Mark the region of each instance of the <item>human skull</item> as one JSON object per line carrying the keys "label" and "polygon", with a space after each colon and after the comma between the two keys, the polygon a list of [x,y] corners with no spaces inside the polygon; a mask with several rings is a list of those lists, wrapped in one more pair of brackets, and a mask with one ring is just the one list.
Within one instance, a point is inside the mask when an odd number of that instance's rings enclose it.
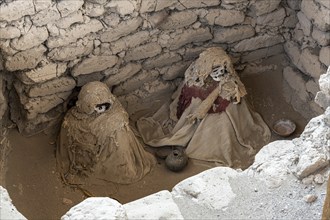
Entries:
{"label": "human skull", "polygon": [[215,81],[219,82],[221,79],[221,77],[228,73],[227,66],[225,65],[223,66],[219,66],[213,69],[210,75],[214,81]]}

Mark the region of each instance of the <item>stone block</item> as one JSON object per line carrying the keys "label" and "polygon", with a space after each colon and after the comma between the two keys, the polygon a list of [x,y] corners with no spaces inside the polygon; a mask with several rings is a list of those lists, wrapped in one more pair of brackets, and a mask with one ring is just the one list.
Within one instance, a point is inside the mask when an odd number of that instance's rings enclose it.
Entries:
{"label": "stone block", "polygon": [[329,9],[330,9],[330,2],[327,0],[314,0],[317,2]]}
{"label": "stone block", "polygon": [[290,41],[286,43],[285,42],[284,48],[287,54],[290,58],[293,63],[299,70],[315,79],[319,78],[321,74],[325,72],[325,69],[320,62],[318,56],[314,54],[310,48],[306,48],[301,51],[296,43]]}
{"label": "stone block", "polygon": [[113,199],[106,197],[96,197],[92,198],[88,198],[83,201],[70,209],[66,214],[61,217],[62,220],[82,219],[105,219],[103,218],[112,219],[119,219],[126,220],[128,219],[124,207],[117,201]]}
{"label": "stone block", "polygon": [[91,2],[92,3],[104,5],[108,0],[86,0],[86,2]]}
{"label": "stone block", "polygon": [[233,25],[242,23],[244,21],[245,17],[244,13],[240,11],[234,10],[211,9],[210,9],[205,17],[205,19],[208,23],[210,25],[218,25],[227,27],[228,26],[233,26]]}
{"label": "stone block", "polygon": [[69,28],[72,24],[77,23],[83,23],[84,21],[84,19],[81,11],[77,11],[70,14],[69,15],[58,20],[55,24],[58,28],[60,28],[64,29]]}
{"label": "stone block", "polygon": [[246,39],[240,42],[234,46],[234,51],[236,52],[240,52],[256,50],[261,48],[270,47],[277,44],[284,42],[284,40],[282,36],[273,36],[265,34],[265,35],[258,36],[248,39]]}
{"label": "stone block", "polygon": [[75,78],[77,85],[75,86],[80,87],[81,87],[88,83],[88,82],[97,81],[102,81],[102,80],[104,77],[105,76],[100,73],[102,72],[96,72],[94,73],[82,75],[80,75],[76,77]]}
{"label": "stone block", "polygon": [[83,5],[84,4],[84,0],[77,0],[73,1],[69,0],[62,0],[57,3],[57,8],[60,13],[62,17],[65,17],[74,12],[79,10]]}
{"label": "stone block", "polygon": [[48,31],[46,27],[38,27],[32,26],[30,30],[19,38],[15,39],[12,40],[10,45],[13,48],[20,51],[25,50],[38,46],[48,39]]}
{"label": "stone block", "polygon": [[93,45],[93,41],[89,40],[85,38],[86,39],[79,39],[77,42],[64,47],[55,48],[51,50],[48,54],[48,57],[53,60],[58,61],[69,61],[74,60],[83,56],[85,56],[89,54],[93,51],[94,47]]}
{"label": "stone block", "polygon": [[142,23],[142,18],[138,17],[130,20],[122,21],[117,27],[113,28],[108,28],[107,31],[103,32],[100,36],[100,40],[103,42],[112,42],[122,37],[134,32]]}
{"label": "stone block", "polygon": [[106,3],[105,8],[109,8],[109,10],[117,13],[121,15],[122,16],[129,15],[133,13],[136,9],[137,5],[136,1],[130,0],[123,0],[119,1],[110,1],[107,5]]}
{"label": "stone block", "polygon": [[36,12],[38,12],[45,9],[49,8],[52,4],[52,0],[34,0],[34,3]]}
{"label": "stone block", "polygon": [[218,43],[232,43],[252,37],[255,35],[255,31],[253,27],[249,25],[238,25],[240,26],[236,26],[229,28],[214,28],[214,37],[213,42]]}
{"label": "stone block", "polygon": [[130,219],[184,219],[181,213],[179,208],[173,199],[171,194],[168,190],[165,190],[152,194],[143,198],[127,203],[123,206],[125,209],[129,220]]}
{"label": "stone block", "polygon": [[155,9],[156,13],[158,11],[160,11],[166,8],[173,6],[177,3],[177,0],[168,0],[164,1],[162,0],[157,0],[157,3]]}
{"label": "stone block", "polygon": [[138,89],[145,83],[155,80],[159,76],[159,72],[157,71],[152,70],[150,71],[142,71],[130,78],[125,81],[117,86],[113,89],[113,94],[117,96],[120,96],[125,95],[133,91]]}
{"label": "stone block", "polygon": [[286,17],[286,13],[284,8],[281,8],[273,12],[259,16],[257,18],[257,24],[260,25],[265,25],[273,27],[281,26],[279,25],[283,24],[284,18]]}
{"label": "stone block", "polygon": [[284,51],[283,45],[281,44],[277,44],[279,45],[275,45],[268,48],[264,48],[260,49],[250,52],[247,54],[242,55],[241,60],[242,63],[246,63],[259,60],[272,56],[283,53]]}
{"label": "stone block", "polygon": [[297,16],[296,11],[293,10],[289,8],[286,8],[286,13],[287,15],[284,20],[283,25],[284,27],[291,28],[295,28],[297,23],[298,23],[298,19]]}
{"label": "stone block", "polygon": [[216,0],[200,1],[184,0],[180,0],[178,6],[176,7],[180,10],[183,10],[193,8],[203,8],[207,7],[216,6],[220,4],[221,2],[221,0]]}
{"label": "stone block", "polygon": [[300,10],[301,0],[287,0],[287,3],[290,8],[294,10],[298,11]]}
{"label": "stone block", "polygon": [[193,11],[192,11],[186,10],[188,11],[175,12],[168,16],[162,24],[161,22],[160,28],[164,30],[173,29],[175,30],[178,29],[188,26],[194,23],[197,19],[197,14]]}
{"label": "stone block", "polygon": [[11,39],[20,37],[21,33],[19,29],[15,27],[11,26],[7,26],[7,27],[0,28],[0,39]]}
{"label": "stone block", "polygon": [[324,32],[319,30],[315,27],[313,27],[312,38],[317,41],[317,43],[321,46],[328,46],[330,43],[330,32]]}
{"label": "stone block", "polygon": [[147,69],[160,68],[169,65],[170,65],[179,61],[182,59],[180,55],[176,53],[172,52],[168,52],[170,53],[164,53],[159,55],[159,56],[146,60],[143,64],[143,68],[149,70]]}
{"label": "stone block", "polygon": [[48,24],[54,23],[61,18],[59,11],[58,11],[56,6],[55,6],[44,9],[33,16],[31,18],[33,25],[38,26],[42,26]]}
{"label": "stone block", "polygon": [[326,47],[322,47],[320,51],[319,58],[319,59],[324,65],[329,66],[330,66],[330,46]]}
{"label": "stone block", "polygon": [[95,19],[91,19],[89,23],[79,24],[77,24],[73,26],[66,30],[57,37],[51,37],[48,39],[47,44],[48,48],[52,48],[64,46],[69,45],[69,44],[77,41],[77,39],[82,38],[88,34],[97,32],[103,29],[103,25],[102,24],[99,20]]}
{"label": "stone block", "polygon": [[297,17],[299,21],[301,29],[303,30],[304,34],[304,35],[309,36],[311,35],[312,27],[311,21],[300,11],[297,13]]}
{"label": "stone block", "polygon": [[313,96],[314,98],[319,90],[320,91],[319,85],[313,80],[315,79],[311,79],[307,81],[306,86],[307,91],[310,92]]}
{"label": "stone block", "polygon": [[110,47],[112,52],[115,54],[119,53],[119,52],[133,48],[142,44],[143,43],[147,42],[149,39],[149,32],[147,31],[140,31],[133,34],[123,37],[118,40],[114,42],[112,42]]}
{"label": "stone block", "polygon": [[13,56],[19,52],[20,51],[14,50],[14,49],[10,47],[10,39],[6,39],[8,40],[0,40],[0,49],[3,56]]}
{"label": "stone block", "polygon": [[13,56],[11,57],[7,57],[5,64],[6,69],[10,71],[22,70],[27,69],[34,69],[43,58],[43,54],[48,50],[42,45],[40,45],[40,46],[27,50],[17,53]]}
{"label": "stone block", "polygon": [[112,86],[120,84],[120,83],[125,81],[133,76],[140,71],[142,67],[141,64],[131,63],[130,63],[125,66],[119,69],[117,73],[113,73],[115,74],[109,76],[104,82],[105,83],[109,86],[107,87],[112,87]]}
{"label": "stone block", "polygon": [[157,1],[155,0],[142,0],[141,2],[140,13],[152,12],[156,10],[155,9]]}
{"label": "stone block", "polygon": [[28,85],[46,82],[47,81],[62,76],[65,72],[67,68],[66,64],[64,63],[41,62],[41,66],[29,71],[24,71],[17,74],[16,75],[23,83]]}
{"label": "stone block", "polygon": [[328,18],[329,18],[330,9],[327,8],[322,5],[317,5],[314,1],[306,0],[302,0],[301,6],[301,10],[306,16],[309,20],[313,20],[313,25],[314,25],[320,29],[320,30],[325,32],[330,30],[330,19],[325,19]]}
{"label": "stone block", "polygon": [[126,62],[140,60],[148,58],[153,57],[161,53],[162,49],[160,45],[158,43],[154,42],[139,46],[127,52],[126,57],[124,58]]}
{"label": "stone block", "polygon": [[[231,186],[230,179],[238,176],[238,172],[236,170],[226,167],[217,167],[205,171],[201,173],[189,178],[184,180],[179,183],[173,188],[172,193],[173,197],[179,197],[194,198],[194,201],[213,210],[221,210],[229,205],[229,204],[236,196]],[[215,175],[218,178],[214,178]]]}
{"label": "stone block", "polygon": [[278,8],[279,4],[280,4],[281,0],[256,0],[256,2],[252,4],[250,4],[250,8],[251,12],[257,16],[258,16],[269,13],[273,11]]}
{"label": "stone block", "polygon": [[101,16],[105,13],[105,9],[103,5],[91,3],[90,2],[86,2],[84,5],[85,13],[87,16],[92,17],[97,17]]}
{"label": "stone block", "polygon": [[164,74],[162,74],[162,79],[168,81],[173,80],[177,78],[183,78],[186,70],[190,64],[192,62],[179,62],[174,64],[169,67],[165,67]]}
{"label": "stone block", "polygon": [[299,96],[300,99],[304,101],[308,101],[309,99],[308,93],[307,92],[306,83],[302,76],[303,75],[299,72],[290,67],[285,67],[283,70],[283,80],[285,80],[291,88],[295,90]]}
{"label": "stone block", "polygon": [[118,59],[118,57],[116,56],[95,56],[84,59],[81,63],[80,63],[75,66],[74,67],[71,74],[72,74],[72,76],[84,75],[85,74],[90,74],[90,73],[102,71],[108,68],[112,67],[117,63]]}
{"label": "stone block", "polygon": [[13,1],[7,4],[1,4],[0,7],[0,21],[5,21],[9,22],[17,20],[27,15],[32,15],[35,13],[35,9],[33,0],[26,0],[22,1]]}
{"label": "stone block", "polygon": [[35,85],[31,87],[27,93],[28,97],[37,97],[51,95],[64,92],[71,91],[75,88],[76,84],[75,80],[73,78],[67,77],[62,77],[49,81],[48,81],[44,83]]}
{"label": "stone block", "polygon": [[175,36],[171,39],[168,45],[164,45],[164,46],[169,47],[170,50],[174,50],[178,49],[183,46],[190,43],[204,42],[213,38],[212,34],[210,32],[209,28],[202,28],[198,29],[188,29],[184,31],[182,33]]}

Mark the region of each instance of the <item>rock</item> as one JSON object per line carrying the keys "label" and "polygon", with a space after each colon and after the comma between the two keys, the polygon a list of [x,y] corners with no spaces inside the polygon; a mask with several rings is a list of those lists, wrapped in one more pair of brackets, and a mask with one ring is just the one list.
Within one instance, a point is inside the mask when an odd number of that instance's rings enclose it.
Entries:
{"label": "rock", "polygon": [[183,10],[191,8],[202,8],[206,7],[215,6],[219,5],[221,2],[220,0],[209,0],[204,2],[200,1],[182,0],[180,0],[180,1],[177,7],[179,10]]}
{"label": "rock", "polygon": [[85,12],[87,16],[92,17],[98,17],[103,15],[105,11],[104,7],[102,6],[104,5],[89,3],[90,2],[86,2],[84,6],[85,8]]}
{"label": "rock", "polygon": [[314,0],[317,2],[329,9],[330,9],[330,2],[327,0]]}
{"label": "rock", "polygon": [[77,83],[76,87],[81,87],[87,83],[89,82],[96,81],[103,81],[101,80],[105,77],[100,73],[102,72],[96,72],[94,73],[82,75],[78,75],[80,76],[75,77],[75,79]]}
{"label": "rock", "polygon": [[190,25],[194,23],[197,19],[197,14],[193,11],[184,11],[180,12],[176,12],[167,17],[163,23],[161,23],[160,28],[164,30],[170,29],[174,29],[174,30],[182,28]]}
{"label": "rock", "polygon": [[31,17],[33,24],[33,25],[38,26],[42,26],[48,24],[54,23],[59,19],[61,18],[59,11],[58,11],[56,6],[52,6],[54,7],[47,8],[39,12],[33,16]]}
{"label": "rock", "polygon": [[288,6],[292,9],[297,11],[300,10],[300,6],[301,2],[296,0],[287,0]]}
{"label": "rock", "polygon": [[188,29],[186,30],[182,33],[175,36],[174,38],[170,39],[170,41],[168,45],[163,45],[169,48],[170,50],[174,50],[178,49],[183,46],[187,44],[192,43],[203,42],[209,40],[213,38],[212,34],[210,32],[209,28],[201,28],[196,30],[192,29]]}
{"label": "rock", "polygon": [[330,32],[325,32],[321,31],[315,27],[313,27],[312,38],[317,41],[318,44],[322,46],[326,46],[330,44]]}
{"label": "rock", "polygon": [[134,34],[123,37],[116,41],[111,43],[111,51],[115,54],[116,54],[122,51],[133,48],[142,44],[143,43],[147,42],[149,39],[149,32],[147,31],[141,31],[134,33]]}
{"label": "rock", "polygon": [[310,175],[302,179],[302,183],[306,185],[310,185],[313,184],[314,175]]}
{"label": "rock", "polygon": [[122,0],[120,1],[111,1],[104,7],[109,8],[110,8],[110,10],[115,12],[121,15],[122,16],[129,15],[133,13],[137,6],[136,7],[136,2],[131,0]]}
{"label": "rock", "polygon": [[127,213],[128,219],[184,219],[178,207],[174,201],[170,192],[165,190],[159,192],[145,197],[123,205]]}
{"label": "rock", "polygon": [[85,74],[90,74],[90,73],[102,71],[113,66],[117,63],[118,59],[118,57],[116,56],[94,56],[85,59],[80,63],[75,66],[72,71],[72,76],[84,75]]}
{"label": "rock", "polygon": [[317,196],[316,195],[308,194],[304,196],[304,201],[308,203],[313,203],[317,198]]}
{"label": "rock", "polygon": [[279,3],[280,5],[281,0],[256,0],[256,2],[250,5],[250,9],[252,13],[258,16],[269,13],[273,11],[278,8]]}
{"label": "rock", "polygon": [[304,101],[307,101],[309,98],[308,93],[307,95],[306,83],[301,73],[297,71],[290,67],[285,67],[283,70],[283,79],[286,80],[286,81],[292,89],[293,89],[299,94],[299,98]]}
{"label": "rock", "polygon": [[42,62],[40,67],[35,68],[31,70],[21,72],[16,75],[23,83],[29,85],[38,83],[42,83],[52,79],[54,79],[63,75],[67,68],[66,64],[62,63]]}
{"label": "rock", "polygon": [[107,197],[92,197],[84,200],[84,201],[73,207],[64,215],[60,218],[63,220],[84,219],[105,219],[103,218],[112,219],[124,219],[122,220],[128,219],[125,210],[121,204],[115,200]]}
{"label": "rock", "polygon": [[6,69],[10,71],[22,70],[27,69],[34,69],[43,58],[43,54],[48,50],[42,45],[40,45],[40,46],[27,50],[17,53],[13,56],[11,57],[7,57],[5,64]]}
{"label": "rock", "polygon": [[100,40],[103,42],[112,42],[120,38],[121,37],[128,35],[136,30],[142,23],[142,19],[139,17],[133,19],[124,21],[120,23],[117,27],[113,28],[108,28],[107,31],[103,32],[100,36]]}
{"label": "rock", "polygon": [[[236,196],[232,190],[231,185],[229,179],[237,176],[238,172],[230,168],[224,167],[217,167],[205,171],[197,175],[182,181],[175,186],[172,190],[172,195],[175,197],[187,197],[192,199],[197,203],[212,209],[221,210],[229,204]],[[218,178],[214,178],[215,175]]]}
{"label": "rock", "polygon": [[311,93],[315,97],[318,91],[320,90],[319,87],[318,83],[315,82],[314,79],[311,79],[307,81],[306,86],[307,91]]}
{"label": "rock", "polygon": [[0,39],[11,39],[20,37],[21,33],[19,29],[15,27],[11,26],[6,26],[8,27],[0,28]]}
{"label": "rock", "polygon": [[316,174],[314,178],[314,182],[320,185],[322,185],[325,181],[325,177],[324,179],[323,175],[320,174]]}
{"label": "rock", "polygon": [[45,9],[49,8],[52,4],[52,0],[34,0],[34,4],[36,12],[38,12]]}
{"label": "rock", "polygon": [[309,36],[311,35],[312,28],[312,24],[310,20],[305,16],[305,14],[300,11],[300,12],[297,13],[297,17],[299,21],[301,28],[303,31],[304,35]]}
{"label": "rock", "polygon": [[72,24],[77,23],[83,23],[84,21],[84,19],[81,11],[77,11],[70,14],[69,15],[58,20],[55,24],[58,28],[60,28],[64,29],[69,28]]}
{"label": "rock", "polygon": [[330,46],[326,47],[322,47],[320,51],[319,58],[320,61],[327,66],[330,66]]}
{"label": "rock", "polygon": [[94,48],[93,45],[93,41],[89,40],[86,38],[82,39],[79,39],[77,42],[64,47],[55,48],[51,50],[48,54],[48,57],[53,60],[58,61],[67,61],[74,60],[83,56],[90,55]]}
{"label": "rock", "polygon": [[0,12],[1,10],[0,17],[0,21],[5,21],[9,22],[20,19],[21,18],[24,16],[28,15],[32,15],[35,13],[35,9],[33,0],[25,0],[23,1],[14,1],[7,4],[1,4],[0,7]]}
{"label": "rock", "polygon": [[294,10],[287,8],[286,9],[286,13],[287,15],[284,20],[283,25],[285,27],[291,28],[295,28],[297,23],[298,23],[298,20],[296,12]]}
{"label": "rock", "polygon": [[[57,37],[50,37],[47,42],[47,46],[52,49],[52,48],[64,46],[69,45],[69,44],[77,41],[77,39],[82,38],[88,34],[90,33],[94,33],[99,31],[104,28],[102,24],[99,20],[95,19],[91,19],[89,23],[79,24],[73,26],[68,29],[66,29],[64,33]],[[64,2],[66,1],[62,1],[60,2]],[[74,2],[78,2],[80,1],[76,1]]]}
{"label": "rock", "polygon": [[316,95],[315,100],[315,102],[325,110],[329,105],[330,107],[330,67],[328,67],[327,73],[320,76],[319,82],[320,90]]}
{"label": "rock", "polygon": [[277,10],[268,14],[265,14],[257,17],[257,24],[260,25],[265,25],[269,26],[274,27],[280,26],[283,22],[284,18],[286,17],[286,13],[284,8],[281,8]]}
{"label": "rock", "polygon": [[32,26],[30,30],[25,34],[20,37],[21,38],[13,39],[11,42],[11,47],[15,49],[20,51],[25,50],[38,46],[48,39],[48,31],[46,27],[38,27]]}
{"label": "rock", "polygon": [[140,13],[142,13],[142,14],[147,12],[151,12],[155,11],[156,4],[156,0],[142,0],[140,9]]}
{"label": "rock", "polygon": [[329,14],[330,10],[322,5],[317,5],[314,1],[306,0],[302,0],[301,6],[301,10],[306,16],[309,20],[313,20],[313,25],[315,25],[320,30],[325,32],[330,30],[330,20],[328,19],[323,19],[326,18],[330,15]]}
{"label": "rock", "polygon": [[227,10],[215,9],[211,9],[213,10],[209,10],[208,14],[205,17],[206,21],[211,25],[218,25],[227,27],[228,26],[233,26],[233,25],[242,23],[244,20],[245,16],[243,12],[235,10]]}
{"label": "rock", "polygon": [[245,55],[242,55],[241,60],[242,63],[246,63],[254,61],[259,60],[276,55],[284,52],[284,49],[282,44],[278,44],[267,48],[263,48],[253,51],[252,51]]}
{"label": "rock", "polygon": [[237,44],[235,45],[233,50],[236,52],[239,52],[250,51],[266,47],[270,47],[277,44],[284,42],[284,38],[283,40],[282,36],[276,36],[266,35],[268,34],[264,35],[258,36],[252,38],[243,40]]}
{"label": "rock", "polygon": [[81,8],[83,5],[84,4],[84,0],[77,0],[73,1],[67,0],[62,0],[57,3],[57,8],[60,13],[62,17],[65,17]]}
{"label": "rock", "polygon": [[239,25],[241,26],[236,26],[229,28],[214,28],[214,37],[213,42],[218,43],[232,43],[252,37],[255,35],[255,31],[253,27],[249,25]]}
{"label": "rock", "polygon": [[113,94],[117,96],[125,95],[139,88],[145,83],[147,83],[156,79],[159,75],[159,73],[157,71],[153,70],[149,71],[142,71],[132,77],[131,77],[125,81],[124,81],[113,89]]}
{"label": "rock", "polygon": [[182,59],[180,55],[176,53],[170,52],[168,53],[163,53],[159,55],[156,57],[146,60],[143,64],[144,69],[149,70],[147,69],[160,68],[169,65],[170,65],[179,61]]}
{"label": "rock", "polygon": [[0,209],[1,219],[22,219],[26,220],[27,218],[20,213],[13,204],[11,199],[6,189],[1,186],[0,187],[0,202],[1,204]]}
{"label": "rock", "polygon": [[160,0],[157,0],[157,4],[155,8],[156,13],[157,12],[169,7],[174,6],[176,3],[177,5],[177,0],[168,0],[164,1]]}
{"label": "rock", "polygon": [[140,60],[156,56],[162,52],[162,48],[161,47],[158,43],[154,42],[139,46],[127,52],[126,57],[124,58],[126,62]]}
{"label": "rock", "polygon": [[183,78],[184,74],[184,73],[190,64],[190,62],[179,62],[172,65],[169,67],[165,67],[164,73],[162,75],[162,79],[167,80],[173,80],[177,78]]}
{"label": "rock", "polygon": [[42,84],[38,84],[31,87],[27,93],[29,97],[37,97],[50,95],[54,94],[68,91],[72,91],[75,88],[76,84],[75,80],[69,77],[62,77],[58,78],[53,79],[55,80],[48,81]]}
{"label": "rock", "polygon": [[290,58],[293,63],[296,67],[307,75],[308,75],[316,79],[318,79],[322,73],[326,72],[325,71],[320,62],[318,56],[317,56],[311,52],[310,48],[306,48],[301,51],[300,50],[297,44],[291,41],[289,41],[284,44],[284,48],[287,54]]}
{"label": "rock", "polygon": [[111,75],[103,82],[109,86],[107,87],[111,87],[127,80],[133,76],[140,71],[142,67],[141,64],[130,63],[118,70],[118,72]]}
{"label": "rock", "polygon": [[62,201],[63,204],[66,205],[72,205],[73,203],[73,201],[69,199],[65,198],[63,198]]}

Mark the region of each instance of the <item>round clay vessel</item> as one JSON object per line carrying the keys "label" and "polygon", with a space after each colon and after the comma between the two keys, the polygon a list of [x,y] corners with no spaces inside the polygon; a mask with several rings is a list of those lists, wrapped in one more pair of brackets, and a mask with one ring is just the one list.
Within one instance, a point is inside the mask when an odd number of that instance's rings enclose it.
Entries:
{"label": "round clay vessel", "polygon": [[281,119],[277,121],[273,124],[273,131],[277,134],[281,136],[286,137],[290,135],[294,132],[296,128],[296,124],[290,120],[288,119]]}
{"label": "round clay vessel", "polygon": [[176,172],[180,171],[187,165],[188,159],[187,155],[185,154],[183,150],[179,149],[174,149],[166,158],[165,163],[166,167],[170,170]]}

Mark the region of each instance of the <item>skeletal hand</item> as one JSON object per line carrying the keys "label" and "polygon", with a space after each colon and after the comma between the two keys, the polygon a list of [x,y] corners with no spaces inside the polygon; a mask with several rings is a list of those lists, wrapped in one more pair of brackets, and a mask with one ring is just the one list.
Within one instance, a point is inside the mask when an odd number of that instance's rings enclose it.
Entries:
{"label": "skeletal hand", "polygon": [[187,118],[190,123],[196,123],[194,122],[198,121],[202,120],[205,116],[205,114],[201,112],[197,111],[198,112],[195,112],[191,114],[188,115]]}

